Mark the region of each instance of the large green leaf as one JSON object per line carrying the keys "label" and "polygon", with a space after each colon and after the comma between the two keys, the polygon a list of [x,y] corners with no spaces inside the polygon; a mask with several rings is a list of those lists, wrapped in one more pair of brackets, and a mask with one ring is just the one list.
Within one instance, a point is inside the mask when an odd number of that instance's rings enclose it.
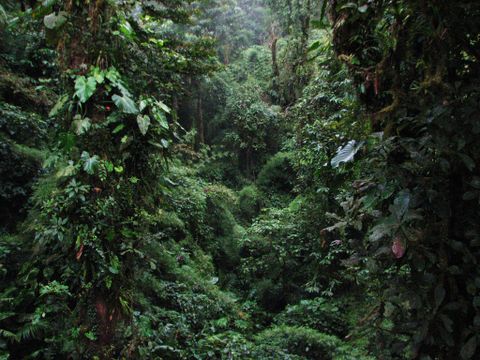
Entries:
{"label": "large green leaf", "polygon": [[67,17],[68,13],[64,11],[59,11],[58,14],[54,12],[44,17],[44,24],[46,28],[51,30],[56,29],[60,27],[67,21]]}
{"label": "large green leaf", "polygon": [[155,119],[159,122],[160,126],[165,129],[169,129],[169,127],[167,119],[164,112],[160,110],[157,110],[153,112]]}
{"label": "large green leaf", "polygon": [[100,162],[98,155],[90,156],[89,152],[83,151],[81,155],[81,159],[83,162],[83,168],[88,174],[93,175]]}
{"label": "large green leaf", "polygon": [[91,122],[89,118],[81,118],[78,114],[74,119],[73,124],[72,122],[74,132],[78,135],[82,135],[86,133],[90,128],[91,126]]}
{"label": "large green leaf", "polygon": [[98,67],[94,67],[92,73],[92,75],[95,79],[98,84],[102,84],[104,82],[105,76],[105,72]]}
{"label": "large green leaf", "polygon": [[134,39],[135,35],[135,32],[129,22],[125,20],[123,20],[123,21],[119,26],[119,30],[126,38],[130,40]]}
{"label": "large green leaf", "polygon": [[105,75],[108,80],[114,84],[115,84],[119,81],[120,77],[120,75],[118,71],[114,67],[110,67],[107,71]]}
{"label": "large green leaf", "polygon": [[49,117],[54,117],[62,110],[69,98],[70,97],[66,94],[62,96],[61,96],[57,102],[54,106],[50,111],[49,113]]}
{"label": "large green leaf", "polygon": [[124,95],[125,96],[112,95],[112,100],[119,109],[123,112],[129,114],[136,114],[138,113],[138,109],[136,105],[132,99]]}
{"label": "large green leaf", "polygon": [[94,77],[90,77],[86,78],[85,76],[81,76],[76,79],[75,86],[75,90],[76,90],[75,94],[79,99],[81,103],[85,103],[94,93],[96,89],[97,83],[97,82]]}
{"label": "large green leaf", "polygon": [[161,101],[157,101],[157,104],[164,112],[169,114],[171,111],[171,110],[166,104]]}
{"label": "large green leaf", "polygon": [[147,132],[151,122],[150,117],[147,115],[138,115],[137,118],[137,123],[140,131],[142,135],[146,135]]}

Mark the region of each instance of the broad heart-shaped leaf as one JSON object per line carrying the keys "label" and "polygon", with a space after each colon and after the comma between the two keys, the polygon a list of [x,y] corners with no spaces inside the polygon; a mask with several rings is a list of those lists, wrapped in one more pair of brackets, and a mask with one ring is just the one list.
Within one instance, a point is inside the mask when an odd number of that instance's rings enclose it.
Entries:
{"label": "broad heart-shaped leaf", "polygon": [[115,85],[119,80],[120,79],[120,75],[118,71],[113,67],[110,67],[107,71],[105,75],[107,79]]}
{"label": "broad heart-shaped leaf", "polygon": [[335,157],[331,160],[331,164],[334,168],[338,167],[341,163],[345,163],[353,160],[353,159],[355,155],[359,150],[363,144],[363,142],[357,143],[358,142],[354,140],[350,140],[344,147],[339,149]]}
{"label": "broad heart-shaped leaf", "polygon": [[57,14],[54,12],[44,17],[44,24],[46,28],[52,30],[60,27],[66,22],[68,13],[64,11],[61,11]]}
{"label": "broad heart-shaped leaf", "polygon": [[104,82],[105,76],[105,72],[98,67],[94,67],[92,71],[92,75],[95,79],[98,84],[102,84]]}
{"label": "broad heart-shaped leaf", "polygon": [[140,131],[142,135],[146,135],[147,132],[150,125],[151,121],[148,115],[138,115],[137,118],[137,123]]}
{"label": "broad heart-shaped leaf", "polygon": [[83,151],[81,155],[81,159],[83,162],[83,168],[88,174],[92,175],[96,172],[95,171],[99,164],[99,159],[97,155],[90,157],[89,153],[85,151]]}
{"label": "broad heart-shaped leaf", "polygon": [[76,90],[75,94],[79,99],[81,103],[85,103],[94,93],[95,92],[97,83],[94,77],[91,77],[85,78],[85,76],[82,76],[78,77],[75,83],[75,90]]}
{"label": "broad heart-shaped leaf", "polygon": [[90,128],[91,126],[91,122],[89,118],[83,118],[83,119],[79,116],[77,115],[74,119],[73,123],[72,123],[74,131],[77,135],[82,135],[86,133]]}
{"label": "broad heart-shaped leaf", "polygon": [[138,110],[136,105],[132,99],[124,95],[125,96],[112,95],[112,100],[119,109],[123,112],[129,114],[137,114]]}

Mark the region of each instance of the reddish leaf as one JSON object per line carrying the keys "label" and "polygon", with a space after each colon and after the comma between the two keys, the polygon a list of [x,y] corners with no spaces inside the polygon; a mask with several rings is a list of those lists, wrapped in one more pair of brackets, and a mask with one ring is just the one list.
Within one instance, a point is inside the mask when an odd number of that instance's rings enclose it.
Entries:
{"label": "reddish leaf", "polygon": [[400,238],[396,238],[393,242],[392,247],[392,252],[397,259],[399,259],[403,257],[405,253],[405,247],[401,239]]}
{"label": "reddish leaf", "polygon": [[76,254],[76,260],[79,261],[83,253],[84,247],[84,245],[82,244]]}

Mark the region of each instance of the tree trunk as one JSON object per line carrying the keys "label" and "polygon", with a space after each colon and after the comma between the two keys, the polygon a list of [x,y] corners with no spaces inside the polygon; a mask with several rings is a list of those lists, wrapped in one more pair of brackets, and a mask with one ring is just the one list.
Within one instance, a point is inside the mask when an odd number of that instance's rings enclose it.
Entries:
{"label": "tree trunk", "polygon": [[277,57],[277,48],[278,38],[276,34],[276,26],[272,25],[270,32],[270,46],[272,62],[272,70],[273,74],[272,83],[272,89],[275,95],[274,96],[273,102],[277,103],[279,99],[279,88],[278,81],[280,73],[279,74],[279,69]]}
{"label": "tree trunk", "polygon": [[196,111],[195,122],[196,136],[195,149],[198,151],[201,145],[205,143],[205,135],[203,113],[203,109],[202,107],[203,103],[200,91],[198,91],[197,99],[196,104]]}

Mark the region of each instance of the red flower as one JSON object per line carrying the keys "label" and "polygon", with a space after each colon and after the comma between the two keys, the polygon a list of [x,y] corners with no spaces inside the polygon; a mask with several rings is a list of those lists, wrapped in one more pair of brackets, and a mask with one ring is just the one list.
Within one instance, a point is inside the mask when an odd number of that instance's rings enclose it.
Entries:
{"label": "red flower", "polygon": [[106,105],[105,108],[106,111],[110,111],[111,109],[112,108],[108,105]]}

